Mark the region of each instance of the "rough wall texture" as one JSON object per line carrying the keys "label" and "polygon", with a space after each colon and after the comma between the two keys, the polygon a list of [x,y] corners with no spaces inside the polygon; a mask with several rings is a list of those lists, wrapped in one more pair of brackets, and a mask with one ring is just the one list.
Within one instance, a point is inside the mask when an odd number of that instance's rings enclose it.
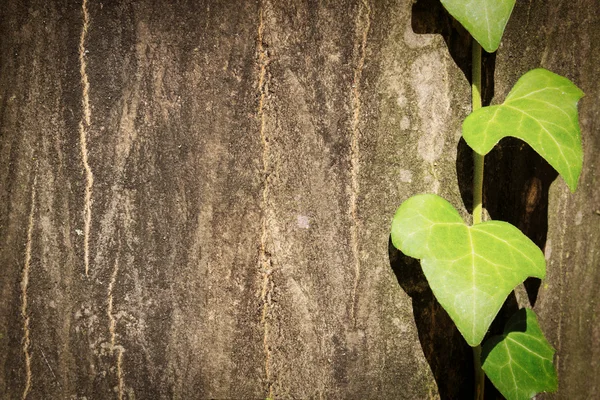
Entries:
{"label": "rough wall texture", "polygon": [[552,5],[537,1],[518,2],[516,12],[507,29],[506,39],[497,59],[497,92],[504,94],[520,74],[533,67],[541,66],[572,79],[586,93],[579,106],[584,153],[584,167],[577,192],[572,195],[560,177],[550,186],[548,200],[548,232],[545,250],[548,268],[548,277],[541,285],[536,306],[544,330],[557,351],[556,360],[559,376],[559,392],[554,396],[547,395],[543,398],[598,398],[600,391],[600,282],[600,164],[600,88],[598,84],[600,71],[600,7],[597,1],[556,1]]}
{"label": "rough wall texture", "polygon": [[[293,1],[289,2],[189,1],[7,1],[0,12],[0,397],[40,399],[276,398],[463,398],[470,390],[468,352],[418,276],[418,264],[395,265],[399,255],[388,249],[390,218],[401,201],[418,192],[436,192],[450,200],[466,217],[463,162],[459,142],[461,121],[469,112],[469,82],[465,76],[464,37],[434,1]],[[491,215],[523,224],[546,250],[550,275],[540,286],[535,307],[557,354],[561,390],[548,398],[592,398],[600,389],[599,268],[600,228],[598,179],[599,123],[600,12],[596,0],[546,1],[519,1],[502,46],[487,72],[496,75],[495,98],[501,101],[521,73],[540,65],[573,79],[586,93],[580,108],[586,159],[578,193],[571,195],[562,181],[511,142],[489,160],[488,187],[499,187],[498,179],[527,171],[523,185],[510,187],[510,207],[500,206],[491,189],[486,193]],[[541,228],[518,210],[536,178],[541,182]]]}

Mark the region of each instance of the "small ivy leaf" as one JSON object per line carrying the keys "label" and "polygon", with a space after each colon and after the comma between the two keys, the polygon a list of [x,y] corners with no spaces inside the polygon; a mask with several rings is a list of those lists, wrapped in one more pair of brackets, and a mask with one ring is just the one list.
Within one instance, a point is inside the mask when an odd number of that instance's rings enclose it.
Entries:
{"label": "small ivy leaf", "polygon": [[540,278],[545,278],[545,259],[540,249],[515,227],[506,222],[490,221],[471,226],[467,226],[452,205],[438,195],[424,194],[409,198],[398,208],[392,223],[391,236],[394,246],[408,256],[420,259],[423,271],[436,298],[450,316],[469,345],[476,346],[480,344],[490,325],[507,297],[516,286],[530,276]]}
{"label": "small ivy leaf", "polygon": [[555,351],[545,338],[539,326],[535,313],[529,309],[521,309],[510,319],[505,327],[504,334],[500,336],[495,336],[486,341],[482,349],[482,368],[491,381],[507,400],[530,399],[540,392],[553,392],[557,390],[558,384],[556,371],[553,364],[553,356]]}
{"label": "small ivy leaf", "polygon": [[453,17],[458,20],[486,51],[490,53],[495,52],[498,48],[504,32],[506,25],[514,7],[516,0],[481,0],[477,1],[469,0],[441,0],[442,4]]}
{"label": "small ivy leaf", "polygon": [[583,163],[583,153],[580,129],[578,121],[577,104],[584,93],[568,79],[541,68],[529,71],[521,77],[506,98],[502,105],[484,107],[470,114],[463,123],[463,136],[468,145],[479,154],[486,155],[503,137],[512,136],[525,141],[553,167],[557,170],[572,191],[575,192]]}

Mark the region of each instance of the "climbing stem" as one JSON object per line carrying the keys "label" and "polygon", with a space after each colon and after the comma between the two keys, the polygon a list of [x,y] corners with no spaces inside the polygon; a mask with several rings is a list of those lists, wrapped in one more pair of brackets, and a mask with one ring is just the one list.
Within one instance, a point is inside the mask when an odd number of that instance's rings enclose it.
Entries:
{"label": "climbing stem", "polygon": [[[484,156],[474,152],[474,169],[473,192],[473,224],[481,223],[482,218],[482,199],[484,164]],[[477,41],[473,39],[472,52],[472,111],[474,112],[482,107],[481,94],[481,47]]]}
{"label": "climbing stem", "polygon": [[474,400],[484,400],[484,390],[485,376],[483,371],[481,367],[481,345],[477,345],[479,346],[473,347],[473,356],[475,376],[475,387]]}
{"label": "climbing stem", "polygon": [[476,224],[482,222],[482,198],[483,184],[484,156],[474,152],[474,171],[473,194],[473,224]]}
{"label": "climbing stem", "polygon": [[[473,224],[481,223],[482,218],[482,197],[484,166],[484,156],[474,152],[474,170],[473,193]],[[474,112],[482,107],[481,94],[481,47],[477,41],[473,39],[472,52],[472,112]]]}
{"label": "climbing stem", "polygon": [[[479,224],[482,220],[482,195],[484,167],[484,156],[473,151],[474,161],[473,199],[473,224]],[[472,111],[474,112],[482,107],[481,92],[481,47],[477,41],[473,39],[472,50]],[[475,388],[474,396],[475,400],[484,400],[484,390],[485,376],[481,366],[481,346],[479,345],[473,348]]]}

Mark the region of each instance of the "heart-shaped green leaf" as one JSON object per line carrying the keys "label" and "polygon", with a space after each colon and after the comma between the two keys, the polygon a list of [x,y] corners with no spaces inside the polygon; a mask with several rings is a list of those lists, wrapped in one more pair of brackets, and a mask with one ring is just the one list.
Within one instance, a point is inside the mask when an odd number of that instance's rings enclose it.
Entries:
{"label": "heart-shaped green leaf", "polygon": [[505,222],[490,221],[471,226],[467,226],[452,205],[438,195],[427,194],[410,197],[398,208],[392,223],[391,236],[394,246],[407,255],[421,260],[422,269],[436,298],[448,313],[469,345],[475,346],[480,344],[490,325],[503,303],[514,287],[530,276],[541,278],[545,277],[545,259],[539,248],[515,227]]}
{"label": "heart-shaped green leaf", "polygon": [[514,6],[516,0],[441,0],[442,4],[455,19],[458,20],[486,51],[492,53],[498,49],[503,33]]}
{"label": "heart-shaped green leaf", "polygon": [[521,309],[508,321],[503,335],[490,338],[484,345],[482,349],[482,367],[488,377],[507,400],[530,399],[539,392],[555,392],[558,385],[556,371],[553,364],[553,356],[555,351],[545,338],[539,326],[535,313],[529,309]]}
{"label": "heart-shaped green leaf", "polygon": [[526,142],[558,171],[572,191],[576,189],[583,162],[583,154],[577,109],[577,103],[584,93],[568,79],[544,69],[534,69],[521,77],[506,98],[502,105],[484,107],[470,114],[463,123],[463,135],[468,145],[478,153],[484,155],[490,151],[498,141],[507,136],[516,137]]}

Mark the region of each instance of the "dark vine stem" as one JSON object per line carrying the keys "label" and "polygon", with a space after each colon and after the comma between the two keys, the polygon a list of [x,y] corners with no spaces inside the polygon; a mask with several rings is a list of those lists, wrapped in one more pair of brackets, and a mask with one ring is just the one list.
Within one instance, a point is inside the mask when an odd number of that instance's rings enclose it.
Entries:
{"label": "dark vine stem", "polygon": [[[482,222],[482,197],[484,164],[484,156],[474,151],[474,170],[473,193],[473,225]],[[477,41],[473,39],[472,42],[472,113],[482,107],[481,92],[481,47]],[[485,376],[481,366],[481,344],[473,348],[474,371],[475,377],[475,391],[474,396],[475,400],[484,400],[484,390]]]}
{"label": "dark vine stem", "polygon": [[484,400],[484,393],[485,375],[481,367],[481,345],[477,345],[479,346],[473,347],[473,354],[475,377],[475,387],[474,400]]}

